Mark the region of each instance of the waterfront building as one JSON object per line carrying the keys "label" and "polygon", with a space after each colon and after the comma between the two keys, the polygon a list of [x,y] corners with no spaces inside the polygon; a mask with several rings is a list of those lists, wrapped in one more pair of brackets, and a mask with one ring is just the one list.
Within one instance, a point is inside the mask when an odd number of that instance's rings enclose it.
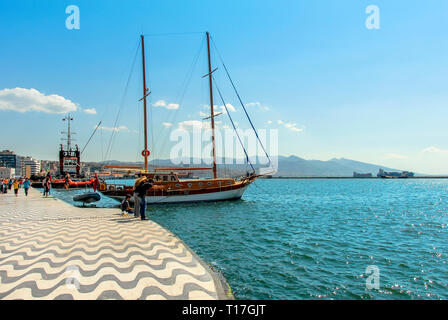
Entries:
{"label": "waterfront building", "polygon": [[2,166],[8,168],[14,168],[17,173],[21,173],[21,163],[22,157],[9,150],[2,150],[4,151],[0,151],[0,166]]}
{"label": "waterfront building", "polygon": [[10,179],[15,177],[15,168],[0,167],[0,179]]}
{"label": "waterfront building", "polygon": [[29,178],[33,175],[36,175],[40,173],[41,169],[41,161],[34,159],[31,157],[25,157],[22,159],[21,168],[21,175],[25,177]]}
{"label": "waterfront building", "polygon": [[59,163],[56,161],[42,160],[41,163],[41,173],[42,171],[46,173],[48,172],[53,175],[57,173],[58,171],[58,167]]}

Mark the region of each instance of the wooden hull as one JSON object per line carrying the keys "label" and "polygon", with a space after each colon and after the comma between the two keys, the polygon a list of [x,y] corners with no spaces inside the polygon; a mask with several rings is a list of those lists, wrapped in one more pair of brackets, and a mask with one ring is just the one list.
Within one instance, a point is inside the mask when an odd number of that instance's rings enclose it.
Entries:
{"label": "wooden hull", "polygon": [[[176,191],[167,192],[162,190],[152,189],[148,190],[146,197],[147,204],[166,203],[177,203],[200,202],[206,202],[221,201],[242,199],[241,198],[251,182],[247,182],[245,183],[241,183],[230,186],[219,188],[213,188],[200,190]],[[127,194],[133,194],[131,189],[122,189],[124,190],[102,191],[103,194],[118,201],[122,201]]]}

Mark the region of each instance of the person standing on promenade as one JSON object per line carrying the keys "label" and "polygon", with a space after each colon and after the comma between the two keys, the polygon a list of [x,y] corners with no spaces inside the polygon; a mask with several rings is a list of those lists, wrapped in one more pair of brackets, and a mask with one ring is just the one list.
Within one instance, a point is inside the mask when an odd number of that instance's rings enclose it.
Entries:
{"label": "person standing on promenade", "polygon": [[45,192],[46,184],[47,177],[45,177],[42,181],[43,195],[44,196],[45,196]]}
{"label": "person standing on promenade", "polygon": [[135,192],[139,201],[139,208],[141,220],[147,220],[145,215],[146,211],[146,196],[147,190],[149,190],[152,186],[152,185],[147,179],[145,175],[144,177],[140,178],[142,179],[140,184],[135,188]]}
{"label": "person standing on promenade", "polygon": [[16,178],[13,183],[12,183],[14,191],[16,197],[18,196],[19,184],[19,182]]}
{"label": "person standing on promenade", "polygon": [[11,190],[13,182],[12,178],[11,180],[10,178],[8,184],[8,189]]}
{"label": "person standing on promenade", "polygon": [[94,181],[92,183],[92,187],[94,192],[96,192],[97,189],[100,184],[100,182],[96,173],[95,173],[94,177]]}
{"label": "person standing on promenade", "polygon": [[2,178],[0,181],[0,193],[3,194],[4,192],[4,181]]}
{"label": "person standing on promenade", "polygon": [[28,196],[28,191],[31,184],[30,180],[27,177],[23,183],[23,185],[24,191],[26,196]]}
{"label": "person standing on promenade", "polygon": [[70,176],[68,172],[67,172],[65,176],[65,180],[64,185],[65,189],[68,190],[70,185]]}
{"label": "person standing on promenade", "polygon": [[139,216],[140,218],[140,199],[136,191],[139,186],[146,178],[147,177],[141,177],[138,179],[136,179],[134,186],[134,191],[133,195],[134,201],[134,217],[138,218]]}
{"label": "person standing on promenade", "polygon": [[8,180],[6,179],[4,179],[3,184],[3,193],[7,194],[8,186]]}
{"label": "person standing on promenade", "polygon": [[47,181],[47,196],[50,195],[51,187],[52,186],[51,183],[51,179],[50,177]]}
{"label": "person standing on promenade", "polygon": [[44,196],[47,197],[48,197],[50,190],[51,182],[49,177],[46,177],[43,181],[44,192]]}

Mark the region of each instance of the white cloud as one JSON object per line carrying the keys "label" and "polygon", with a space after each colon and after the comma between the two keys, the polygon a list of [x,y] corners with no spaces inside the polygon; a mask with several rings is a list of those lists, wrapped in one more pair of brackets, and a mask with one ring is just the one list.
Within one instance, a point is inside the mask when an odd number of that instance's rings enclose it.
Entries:
{"label": "white cloud", "polygon": [[291,130],[297,132],[302,132],[305,130],[302,128],[290,127],[292,128],[288,128]]}
{"label": "white cloud", "polygon": [[287,123],[283,122],[285,121],[279,120],[276,122],[280,125],[282,125],[286,128],[292,131],[297,132],[303,132],[304,130],[304,128],[298,128],[296,123]]}
{"label": "white cloud", "polygon": [[173,103],[168,103],[164,100],[159,100],[152,105],[155,107],[162,107],[171,110],[175,110],[179,109],[179,104]]}
{"label": "white cloud", "polygon": [[271,120],[268,120],[267,123],[269,125],[273,123]]}
{"label": "white cloud", "polygon": [[166,105],[166,101],[162,100],[159,100],[152,105],[155,107],[165,107]]}
{"label": "white cloud", "polygon": [[89,108],[87,109],[82,109],[83,112],[89,114],[93,114],[91,115],[97,114],[97,112],[95,108]]}
{"label": "white cloud", "polygon": [[123,132],[122,131],[128,132],[131,130],[125,126],[120,126],[115,128],[111,127],[110,127],[101,126],[97,128],[100,130],[107,131],[114,131],[119,132],[119,131]]}
{"label": "white cloud", "polygon": [[175,110],[179,109],[179,104],[171,103],[167,105],[166,108],[171,110]]}
{"label": "white cloud", "polygon": [[204,122],[197,120],[187,120],[178,123],[178,129],[182,130],[186,130],[186,131],[194,129],[209,129],[211,125],[210,124],[209,122]]}
{"label": "white cloud", "polygon": [[408,159],[408,157],[406,156],[394,153],[392,153],[385,155],[385,158],[388,159],[392,159],[401,160]]}
{"label": "white cloud", "polygon": [[[190,131],[194,129],[207,130],[211,129],[211,122],[209,121],[189,120],[187,120],[178,123],[178,129],[188,131]],[[222,125],[222,121],[215,121],[215,129],[219,129],[224,128],[222,129],[230,128],[226,125]]]}
{"label": "white cloud", "polygon": [[436,147],[432,146],[429,147],[422,150],[422,153],[429,153],[444,154],[448,154],[448,150],[440,149]]}
{"label": "white cloud", "polygon": [[[219,113],[226,114],[227,112],[225,106],[223,105],[217,106],[219,105],[214,105],[214,110],[215,114]],[[236,108],[231,104],[227,103],[226,105],[229,112],[236,112]],[[210,115],[210,106],[208,105],[203,105],[204,109],[208,110],[208,113],[205,113],[201,111],[201,116],[204,115]]]}
{"label": "white cloud", "polygon": [[54,94],[46,95],[33,88],[29,89],[22,88],[18,88],[10,89],[6,88],[0,91],[0,110],[9,110],[23,113],[26,112],[32,111],[49,113],[62,114],[76,111],[78,107],[75,103],[59,95]]}
{"label": "white cloud", "polygon": [[169,122],[163,122],[162,124],[163,126],[168,128],[172,126],[173,124]]}
{"label": "white cloud", "polygon": [[257,107],[262,109],[263,110],[268,111],[269,109],[268,107],[264,106],[259,102],[250,102],[245,104],[247,105],[245,106],[250,107]]}
{"label": "white cloud", "polygon": [[[236,108],[231,104],[226,104],[227,108],[230,112],[236,112]],[[225,109],[224,105],[223,105],[218,108],[222,108],[221,109],[224,114],[226,110]]]}

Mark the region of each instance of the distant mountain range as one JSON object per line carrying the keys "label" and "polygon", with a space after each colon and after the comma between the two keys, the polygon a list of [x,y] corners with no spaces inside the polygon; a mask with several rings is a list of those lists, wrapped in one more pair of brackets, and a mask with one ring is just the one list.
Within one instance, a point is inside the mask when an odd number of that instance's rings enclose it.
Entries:
{"label": "distant mountain range", "polygon": [[[342,158],[334,158],[328,161],[314,160],[308,160],[295,156],[278,156],[278,171],[273,176],[292,177],[337,177],[335,176],[346,177],[353,176],[353,172],[364,173],[372,173],[375,177],[380,168],[386,171],[403,171],[395,169],[373,164]],[[224,175],[237,175],[246,172],[246,165],[237,164],[239,165],[218,165],[218,170]],[[173,167],[171,160],[162,160],[155,160],[149,161],[150,165],[159,167],[164,166]],[[143,165],[142,163],[113,161],[107,161],[107,163],[115,165],[121,164],[136,165]],[[210,166],[204,163],[196,165],[191,166]],[[181,167],[188,167],[183,165]]]}
{"label": "distant mountain range", "polygon": [[353,176],[353,172],[364,173],[371,173],[375,176],[381,168],[386,171],[402,171],[395,169],[386,167],[379,165],[371,164],[357,161],[343,158],[334,158],[328,161],[312,160],[306,160],[296,156],[284,157],[279,155],[279,168],[275,176],[292,176],[315,177]]}

